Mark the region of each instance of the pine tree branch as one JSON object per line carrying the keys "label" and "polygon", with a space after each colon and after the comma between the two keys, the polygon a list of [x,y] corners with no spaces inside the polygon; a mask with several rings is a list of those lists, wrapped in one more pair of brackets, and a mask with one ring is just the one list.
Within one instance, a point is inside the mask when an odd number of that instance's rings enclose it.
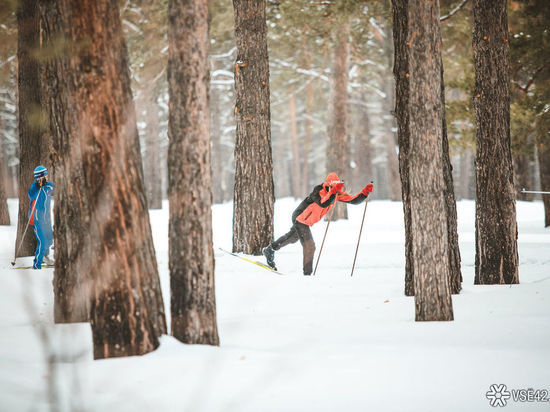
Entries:
{"label": "pine tree branch", "polygon": [[450,12],[447,15],[443,16],[440,17],[440,22],[446,21],[456,14],[457,12],[461,10],[468,1],[469,0],[464,0]]}

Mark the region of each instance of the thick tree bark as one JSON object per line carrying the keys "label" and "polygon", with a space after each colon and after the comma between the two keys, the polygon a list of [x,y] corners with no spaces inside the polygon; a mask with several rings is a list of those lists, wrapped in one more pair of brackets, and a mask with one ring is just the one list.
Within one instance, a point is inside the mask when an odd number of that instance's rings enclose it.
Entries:
{"label": "thick tree bark", "polygon": [[266,17],[266,5],[265,0],[252,1],[248,0],[233,0],[235,19],[235,31],[237,47],[237,60],[235,64],[235,80],[236,102],[235,108],[236,124],[234,207],[233,228],[233,251],[257,255],[261,254],[261,249],[273,240],[273,220],[274,198],[273,168],[270,125],[269,76]]}
{"label": "thick tree bark", "polygon": [[411,210],[409,174],[410,130],[409,103],[409,49],[407,45],[409,29],[408,10],[409,0],[392,0],[394,51],[395,55],[394,68],[394,74],[396,85],[396,95],[395,114],[398,126],[399,161],[405,230],[405,295],[414,297],[414,270],[412,248],[413,235],[411,225]]}
{"label": "thick tree bark", "polygon": [[28,191],[34,179],[33,174],[34,168],[41,164],[49,169],[49,149],[47,139],[43,139],[43,123],[41,105],[41,97],[40,66],[36,56],[39,50],[40,26],[40,18],[37,0],[21,0],[17,10],[18,32],[18,106],[20,155],[19,174],[19,201],[17,235],[15,248],[21,243],[21,247],[17,256],[29,256],[34,255],[36,247],[35,233],[28,229],[22,242],[22,235],[28,222],[28,210],[29,204]]}
{"label": "thick tree bark", "polygon": [[169,192],[170,212],[169,235],[169,260],[171,284],[171,317],[173,336],[184,343],[219,345],[217,326],[214,283],[214,257],[212,239],[212,206],[208,94],[209,88],[208,51],[208,0],[187,0],[183,1],[169,0],[169,60],[168,65],[169,99]]}
{"label": "thick tree bark", "polygon": [[474,104],[476,123],[476,239],[475,284],[519,284],[516,212],[512,162],[510,147],[510,108],[508,31],[506,5],[506,0],[491,1],[474,0],[474,24],[473,41],[475,72]]}
{"label": "thick tree bark", "polygon": [[[335,172],[344,180],[349,173],[347,131],[347,122],[349,67],[349,36],[350,26],[349,21],[346,20],[337,25],[334,40],[334,56],[331,71],[330,117],[328,127],[327,158],[326,168],[328,173]],[[346,203],[342,202],[337,202],[331,220],[348,219]]]}
{"label": "thick tree bark", "polygon": [[410,118],[409,175],[413,240],[414,285],[416,316],[416,321],[444,321],[453,319],[451,295],[449,284],[449,268],[446,208],[444,196],[445,184],[443,179],[442,148],[442,116],[443,110],[441,98],[441,38],[439,26],[439,1],[430,2],[426,1],[409,3],[408,14],[410,32],[408,39],[410,54],[409,100]]}
{"label": "thick tree bark", "polygon": [[64,22],[58,2],[51,0],[40,0],[40,10],[44,49],[51,52],[44,54],[44,71],[43,104],[48,115],[48,125],[53,147],[52,168],[56,177],[54,212],[55,267],[53,283],[54,291],[54,322],[59,323],[85,322],[89,320],[89,308],[91,284],[88,265],[95,259],[90,254],[89,224],[87,220],[90,211],[86,200],[87,194],[82,164],[81,147],[77,117],[75,108],[76,102],[72,84],[74,75],[69,67],[69,50],[61,47],[69,35],[67,28],[68,18]]}
{"label": "thick tree bark", "polygon": [[[160,335],[166,332],[164,310],[147,208],[136,119],[132,98],[126,48],[122,34],[117,0],[59,0],[60,13],[69,31],[70,62],[79,129],[78,142],[82,161],[84,202],[88,204],[89,214],[83,217],[87,227],[88,247],[85,260],[81,263],[89,268],[89,279],[93,280],[90,311],[95,358],[140,355],[158,348]],[[67,151],[78,150],[78,146],[73,146]]]}
{"label": "thick tree bark", "polygon": [[289,113],[290,133],[291,147],[292,161],[291,165],[292,177],[292,187],[293,197],[297,199],[301,197],[301,179],[300,154],[298,142],[296,112],[296,105],[295,98],[292,94],[289,100]]}
{"label": "thick tree bark", "polygon": [[441,73],[440,77],[441,91],[442,146],[442,161],[444,190],[445,212],[447,223],[448,253],[449,265],[449,277],[451,293],[458,294],[462,288],[461,259],[458,236],[457,221],[457,213],[451,162],[449,154],[445,109],[445,91],[443,71],[443,61],[440,62]]}

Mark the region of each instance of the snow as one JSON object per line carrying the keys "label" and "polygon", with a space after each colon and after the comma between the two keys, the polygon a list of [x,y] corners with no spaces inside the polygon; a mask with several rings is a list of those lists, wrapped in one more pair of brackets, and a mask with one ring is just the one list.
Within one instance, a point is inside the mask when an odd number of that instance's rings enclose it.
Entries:
{"label": "snow", "polygon": [[[214,240],[216,251],[216,292],[220,347],[184,345],[169,336],[163,336],[159,350],[141,357],[92,361],[91,329],[87,324],[53,325],[52,270],[32,271],[10,269],[16,226],[0,227],[0,392],[0,411],[47,411],[53,398],[59,410],[116,411],[411,411],[492,411],[485,394],[492,384],[506,384],[508,388],[550,389],[550,230],[543,228],[543,207],[541,202],[518,202],[520,286],[473,286],[475,204],[471,201],[458,202],[459,227],[464,290],[453,298],[455,322],[414,323],[414,299],[403,296],[404,260],[404,234],[401,202],[369,201],[354,278],[349,277],[364,206],[349,206],[350,220],[331,223],[316,278],[301,276],[301,248],[298,242],[275,253],[278,269],[287,275],[282,277],[219,251],[217,247],[231,248],[232,203],[213,206]],[[168,232],[168,204],[162,210],[150,212],[165,304],[169,315]],[[276,202],[275,236],[283,235],[290,227],[290,215],[298,201],[286,198]],[[506,407],[511,410],[548,410],[549,403],[510,401]],[[326,225],[323,221],[312,228],[318,251]],[[9,200],[12,222],[16,221],[17,201]],[[33,258],[24,258],[18,264],[28,264]]]}

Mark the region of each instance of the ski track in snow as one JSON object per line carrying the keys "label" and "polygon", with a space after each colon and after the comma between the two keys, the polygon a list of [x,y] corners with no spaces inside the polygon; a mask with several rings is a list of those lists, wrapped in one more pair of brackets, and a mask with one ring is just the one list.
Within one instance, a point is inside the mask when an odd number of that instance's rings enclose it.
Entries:
{"label": "ski track in snow", "polygon": [[[506,384],[508,388],[550,389],[550,230],[543,228],[543,202],[517,202],[521,285],[507,286],[474,286],[474,201],[458,201],[459,237],[462,257],[463,291],[453,299],[455,322],[414,323],[414,298],[404,297],[404,234],[401,202],[370,201],[354,276],[349,278],[364,206],[349,206],[349,220],[331,223],[316,277],[302,277],[302,251],[299,242],[276,252],[277,269],[289,276],[280,276],[217,250],[217,246],[231,250],[232,203],[213,206],[217,312],[221,347],[183,345],[170,336],[163,336],[159,350],[141,357],[92,361],[91,327],[87,324],[53,325],[52,269],[38,271],[12,270],[10,265],[15,241],[15,226],[0,227],[0,277],[1,281],[0,316],[0,411],[47,411],[54,397],[59,410],[107,411],[408,411],[493,411],[485,395],[491,384]],[[168,264],[168,206],[165,201],[163,210],[150,212],[168,324],[170,298]],[[299,202],[285,197],[276,202],[275,237],[289,230],[291,213]],[[550,403],[521,403],[508,401],[507,410],[549,410]],[[49,365],[38,331],[45,331],[57,360]],[[325,221],[312,228],[318,252],[326,225]],[[16,222],[17,200],[9,200],[12,222]],[[31,264],[32,258],[18,259],[18,265]]]}

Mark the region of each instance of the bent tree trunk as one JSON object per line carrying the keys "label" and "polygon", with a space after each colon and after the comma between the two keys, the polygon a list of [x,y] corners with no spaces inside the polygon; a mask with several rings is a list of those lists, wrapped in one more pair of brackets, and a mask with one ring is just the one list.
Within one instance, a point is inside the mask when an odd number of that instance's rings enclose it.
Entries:
{"label": "bent tree trunk", "polygon": [[411,2],[408,6],[408,19],[410,26],[410,34],[408,40],[410,55],[410,82],[409,109],[410,129],[409,174],[411,209],[411,228],[414,235],[412,243],[413,249],[415,306],[416,321],[446,321],[453,320],[453,313],[449,280],[449,268],[446,208],[444,195],[442,140],[441,59],[441,38],[439,26],[439,2]]}
{"label": "bent tree trunk", "polygon": [[235,81],[236,103],[234,112],[236,117],[235,174],[233,232],[233,251],[256,255],[261,254],[261,249],[273,240],[273,220],[274,198],[273,169],[270,124],[269,69],[267,43],[266,8],[265,0],[252,1],[244,0],[233,0],[235,19],[235,32],[237,48],[237,60],[235,64]]}
{"label": "bent tree trunk", "polygon": [[36,241],[32,228],[27,230],[24,240],[23,234],[28,221],[28,210],[29,204],[28,191],[34,179],[33,174],[34,168],[41,164],[49,168],[49,149],[47,140],[42,138],[43,129],[42,124],[40,67],[36,56],[39,49],[40,29],[40,16],[37,2],[33,0],[21,0],[17,9],[18,33],[18,83],[19,147],[20,159],[19,170],[19,200],[16,248],[21,244],[17,257],[34,255],[36,247]]}
{"label": "bent tree trunk", "polygon": [[208,58],[208,0],[190,0],[182,2],[169,0],[169,52],[168,71],[169,93],[169,183],[168,190],[170,206],[169,235],[169,258],[171,293],[171,319],[173,336],[185,343],[219,345],[217,326],[214,281],[214,257],[212,239],[212,206],[208,93],[209,81]]}
{"label": "bent tree trunk", "polygon": [[122,34],[117,0],[59,0],[60,11],[70,33],[71,63],[79,128],[78,140],[81,152],[83,179],[90,214],[85,217],[88,227],[89,255],[95,260],[83,262],[89,267],[89,275],[93,282],[90,311],[95,358],[140,355],[158,348],[160,335],[166,332],[165,316],[147,207],[135,113],[132,98],[126,48]]}
{"label": "bent tree trunk", "polygon": [[475,284],[519,284],[516,212],[512,162],[510,143],[510,106],[508,34],[506,4],[504,0],[491,2],[475,0],[474,7],[474,27],[473,40],[475,71],[474,105],[476,124],[476,239]]}

